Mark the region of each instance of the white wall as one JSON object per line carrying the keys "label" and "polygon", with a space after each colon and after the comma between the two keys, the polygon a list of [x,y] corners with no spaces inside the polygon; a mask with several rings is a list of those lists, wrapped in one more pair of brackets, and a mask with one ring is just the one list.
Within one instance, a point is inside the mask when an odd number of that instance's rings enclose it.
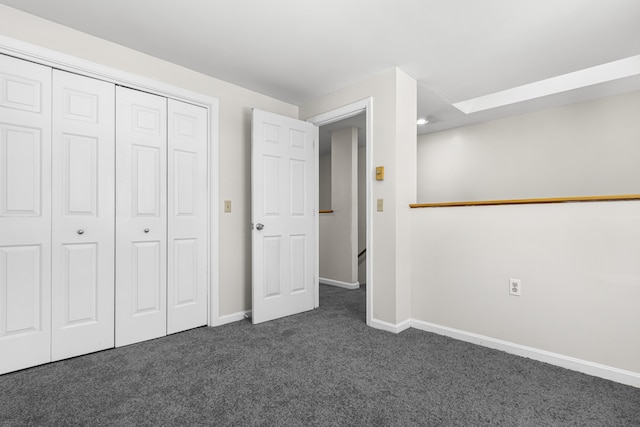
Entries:
{"label": "white wall", "polygon": [[417,115],[417,90],[416,81],[405,74],[401,74],[396,81],[396,87],[397,95],[395,107],[396,121],[396,131],[393,141],[396,150],[395,157],[396,178],[395,186],[396,208],[396,228],[395,232],[396,250],[395,256],[396,270],[396,324],[411,316],[412,284],[412,240],[413,234],[409,204],[415,203],[417,195],[417,135],[416,121]]}
{"label": "white wall", "polygon": [[23,41],[179,87],[218,98],[220,119],[219,142],[220,170],[213,173],[219,173],[220,187],[219,192],[221,200],[232,200],[232,213],[222,213],[223,207],[220,203],[220,315],[231,314],[251,309],[250,200],[250,145],[251,111],[253,107],[295,118],[298,114],[297,107],[182,67],[94,37],[13,9],[0,4],[0,35]]}
{"label": "white wall", "polygon": [[306,119],[370,97],[373,97],[372,142],[370,148],[375,166],[385,166],[385,181],[374,181],[375,170],[367,170],[367,180],[372,180],[373,205],[378,198],[384,199],[385,212],[374,212],[372,225],[373,233],[372,247],[367,250],[373,269],[373,277],[367,279],[374,286],[368,288],[368,296],[373,295],[373,320],[378,321],[374,326],[381,327],[388,324],[392,327],[410,319],[411,270],[409,253],[411,244],[411,219],[408,204],[415,202],[416,194],[415,156],[416,144],[416,81],[398,69],[394,69],[338,91],[323,98],[310,101],[300,106],[300,119]]}
{"label": "white wall", "polygon": [[353,285],[357,282],[357,251],[358,235],[357,222],[358,218],[357,191],[357,156],[358,128],[349,127],[333,131],[331,135],[331,207],[333,213],[320,215],[319,228],[320,249],[319,270],[320,278],[327,279]]}
{"label": "white wall", "polygon": [[514,117],[418,136],[418,203],[483,200],[623,194],[639,193],[640,171],[637,160],[640,156],[640,91],[579,103]]}
{"label": "white wall", "polygon": [[[640,221],[640,201],[507,206],[494,206],[418,209],[412,212],[413,254],[412,315],[415,319],[613,367],[640,373]],[[522,297],[510,296],[508,292],[509,278],[521,279]]]}
{"label": "white wall", "polygon": [[[416,209],[412,211],[412,317],[417,320],[640,374],[640,201]],[[640,146],[640,91],[419,137],[420,202],[625,193],[638,193]],[[508,295],[509,278],[522,280],[522,297]]]}
{"label": "white wall", "polygon": [[331,152],[325,154],[321,154],[319,157],[319,210],[330,210],[331,208]]}
{"label": "white wall", "polygon": [[[357,156],[358,169],[357,173],[358,199],[358,255],[366,246],[366,179],[367,175],[366,170],[366,146],[359,146]],[[331,206],[330,194],[331,178],[331,154],[320,155],[319,163],[320,173],[320,209],[329,209]],[[360,285],[366,284],[366,268],[367,258],[366,254],[358,258],[358,271],[357,280]],[[321,228],[324,220],[323,217],[327,214],[321,214],[320,219]],[[324,247],[322,243],[322,233],[320,237],[321,241],[320,248],[321,254]],[[322,277],[322,267],[319,275]]]}

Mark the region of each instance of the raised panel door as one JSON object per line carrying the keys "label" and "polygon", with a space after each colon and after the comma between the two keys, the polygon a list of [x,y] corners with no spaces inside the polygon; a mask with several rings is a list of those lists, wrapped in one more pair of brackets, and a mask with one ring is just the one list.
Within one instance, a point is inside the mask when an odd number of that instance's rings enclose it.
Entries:
{"label": "raised panel door", "polygon": [[53,80],[53,147],[52,180],[53,187],[52,218],[54,226],[52,236],[52,359],[56,360],[114,347],[114,233],[115,197],[115,86],[110,83],[54,69]]}
{"label": "raised panel door", "polygon": [[50,317],[51,295],[51,168],[51,68],[6,56],[0,54],[0,374],[51,361],[51,324]]}
{"label": "raised panel door", "polygon": [[168,174],[169,178],[168,199],[168,333],[173,333],[207,324],[208,279],[207,262],[208,244],[208,204],[207,133],[208,129],[206,109],[179,101],[170,99],[168,106]]}
{"label": "raised panel door", "polygon": [[167,102],[166,98],[118,86],[116,92],[116,306],[116,330],[115,339],[116,347],[166,335],[167,331],[166,281],[167,263],[167,180],[166,158],[167,146]]}
{"label": "raised panel door", "polygon": [[252,127],[252,214],[254,226],[252,237],[252,259],[253,273],[252,296],[252,319],[254,324],[313,309],[315,301],[314,287],[317,244],[316,229],[317,212],[315,150],[314,142],[317,138],[317,128],[309,123],[254,109]]}

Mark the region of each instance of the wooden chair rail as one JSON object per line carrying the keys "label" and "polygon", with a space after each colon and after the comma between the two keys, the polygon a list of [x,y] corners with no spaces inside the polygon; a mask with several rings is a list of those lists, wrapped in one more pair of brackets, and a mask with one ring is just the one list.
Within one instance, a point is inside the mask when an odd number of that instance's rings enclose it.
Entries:
{"label": "wooden chair rail", "polygon": [[447,207],[476,206],[506,205],[527,204],[565,203],[582,202],[620,201],[636,200],[640,200],[640,194],[625,194],[621,195],[595,196],[560,197],[556,198],[541,198],[519,199],[493,200],[470,201],[454,202],[430,203],[425,203],[409,204],[410,208],[424,208]]}

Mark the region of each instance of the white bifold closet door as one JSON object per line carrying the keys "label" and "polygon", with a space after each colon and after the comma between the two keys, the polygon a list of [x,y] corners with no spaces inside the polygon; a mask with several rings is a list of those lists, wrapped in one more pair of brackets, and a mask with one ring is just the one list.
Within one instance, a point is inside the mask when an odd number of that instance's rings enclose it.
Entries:
{"label": "white bifold closet door", "polygon": [[116,116],[116,310],[116,346],[125,345],[204,325],[207,318],[207,239],[208,232],[207,209],[207,131],[206,110],[201,107],[118,86]]}
{"label": "white bifold closet door", "polygon": [[51,313],[51,153],[51,68],[1,55],[0,60],[0,374],[50,361],[51,329],[50,319]]}
{"label": "white bifold closet door", "polygon": [[0,374],[52,361],[163,336],[207,324],[208,294],[208,132],[207,109],[7,56],[0,54]]}
{"label": "white bifold closet door", "polygon": [[52,202],[52,360],[58,360],[108,348],[114,347],[114,277],[115,145],[115,85],[75,74],[53,70]]}
{"label": "white bifold closet door", "polygon": [[168,256],[167,333],[171,334],[207,324],[207,284],[208,224],[207,211],[208,199],[207,194],[208,184],[207,116],[204,108],[176,100],[168,99],[168,175],[169,179],[168,192]]}
{"label": "white bifold closet door", "polygon": [[166,323],[167,315],[166,302],[167,182],[166,156],[167,148],[167,98],[118,86],[116,94],[117,105],[116,112],[116,329],[116,347],[166,335]]}

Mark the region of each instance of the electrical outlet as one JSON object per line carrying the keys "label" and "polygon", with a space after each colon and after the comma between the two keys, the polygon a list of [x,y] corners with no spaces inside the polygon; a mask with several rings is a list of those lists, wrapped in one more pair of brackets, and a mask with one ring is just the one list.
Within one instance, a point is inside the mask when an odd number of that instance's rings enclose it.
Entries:
{"label": "electrical outlet", "polygon": [[384,208],[384,200],[382,199],[377,199],[377,211],[379,212],[383,212]]}
{"label": "electrical outlet", "polygon": [[521,281],[518,279],[513,279],[513,278],[509,280],[509,294],[515,296],[521,296],[521,292],[522,288]]}

